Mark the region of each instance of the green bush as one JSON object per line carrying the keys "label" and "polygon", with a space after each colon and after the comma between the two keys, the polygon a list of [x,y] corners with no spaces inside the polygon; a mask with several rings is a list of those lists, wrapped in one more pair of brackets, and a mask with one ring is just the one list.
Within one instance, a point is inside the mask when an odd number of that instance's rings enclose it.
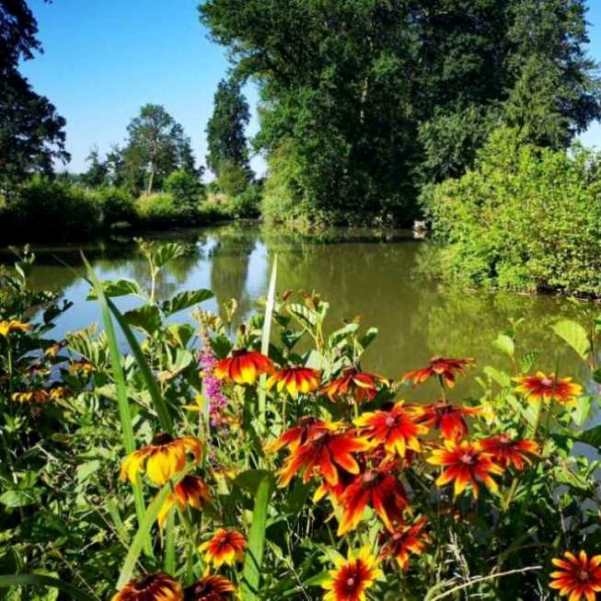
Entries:
{"label": "green bush", "polygon": [[463,283],[532,291],[550,290],[579,295],[601,296],[601,163],[599,155],[577,147],[567,152],[544,149],[530,145],[520,145],[517,131],[501,128],[492,134],[489,142],[479,153],[475,168],[459,179],[451,179],[425,190],[421,197],[432,223],[435,238],[446,244],[440,252],[437,270],[447,278]]}
{"label": "green bush", "polygon": [[219,190],[228,196],[234,197],[242,193],[249,184],[249,175],[247,170],[242,166],[226,160],[220,163],[219,170],[219,175],[217,179],[217,183]]}
{"label": "green bush", "polygon": [[137,199],[136,204],[136,210],[138,219],[142,225],[149,226],[158,226],[183,222],[188,218],[193,221],[194,212],[191,208],[179,206],[174,197],[168,193],[154,193],[152,194],[144,194]]}
{"label": "green bush", "polygon": [[111,187],[104,187],[95,191],[95,195],[100,205],[103,218],[103,223],[104,227],[119,223],[125,222],[130,223],[135,220],[136,214],[134,197],[129,192],[123,188]]}
{"label": "green bush", "polygon": [[200,201],[203,191],[203,187],[197,176],[187,171],[179,170],[170,174],[165,181],[165,191],[172,195],[178,206],[185,207],[196,207]]}
{"label": "green bush", "polygon": [[250,219],[260,217],[260,209],[262,194],[260,187],[257,185],[249,185],[245,191],[235,197],[232,202],[232,207],[234,215],[239,218],[245,218]]}

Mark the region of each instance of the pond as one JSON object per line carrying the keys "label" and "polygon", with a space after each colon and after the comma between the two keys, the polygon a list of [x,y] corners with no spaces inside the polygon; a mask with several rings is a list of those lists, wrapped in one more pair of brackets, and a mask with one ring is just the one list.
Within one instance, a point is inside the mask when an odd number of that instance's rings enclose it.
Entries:
{"label": "pond", "polygon": [[[409,232],[398,231],[336,230],[313,236],[293,235],[253,224],[173,231],[152,237],[159,240],[176,240],[186,244],[190,252],[167,268],[159,283],[158,294],[163,298],[184,289],[211,288],[217,297],[204,304],[204,308],[221,311],[224,303],[234,297],[238,302],[238,319],[243,318],[255,308],[257,299],[266,295],[273,256],[278,255],[278,291],[291,290],[316,291],[331,304],[329,323],[332,329],[358,317],[364,327],[374,326],[379,329],[379,336],[366,356],[364,366],[390,377],[397,377],[405,371],[422,366],[431,356],[440,355],[475,358],[480,369],[490,364],[508,368],[507,358],[492,345],[497,336],[519,320],[518,352],[541,353],[536,362],[538,368],[578,375],[580,367],[573,353],[563,345],[551,330],[551,325],[561,318],[577,319],[586,325],[597,313],[598,305],[576,302],[560,297],[523,295],[452,289],[428,277],[420,266],[428,259],[428,243],[415,241]],[[145,263],[132,241],[113,239],[99,243],[35,248],[37,259],[30,280],[36,288],[58,290],[75,305],[56,321],[55,337],[99,321],[98,305],[86,300],[88,285],[82,278],[83,270],[79,251],[83,250],[101,279],[133,278],[146,285],[149,279]],[[135,300],[119,299],[119,306],[125,310],[134,306]],[[8,251],[3,251],[0,260],[9,260]],[[176,317],[185,320],[185,313]]]}

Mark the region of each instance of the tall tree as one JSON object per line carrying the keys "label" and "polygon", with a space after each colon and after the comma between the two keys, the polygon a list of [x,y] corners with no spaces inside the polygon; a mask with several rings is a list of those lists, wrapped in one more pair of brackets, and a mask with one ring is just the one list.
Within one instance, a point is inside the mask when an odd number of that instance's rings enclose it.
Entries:
{"label": "tall tree", "polygon": [[52,172],[54,160],[69,161],[69,156],[65,149],[65,120],[57,113],[53,104],[46,98],[34,92],[27,80],[18,71],[19,61],[31,59],[36,51],[41,51],[41,46],[37,36],[37,22],[24,0],[0,0],[0,179],[4,188],[10,182],[17,181],[33,171]]}
{"label": "tall tree", "polygon": [[100,157],[99,151],[97,147],[93,147],[85,160],[90,164],[86,172],[82,174],[82,181],[87,185],[91,187],[98,187],[103,185],[107,182],[109,171],[109,167],[106,160],[104,162]]}
{"label": "tall tree", "polygon": [[227,80],[220,81],[214,97],[214,110],[206,128],[208,149],[207,166],[219,177],[221,165],[225,163],[248,170],[248,148],[245,130],[250,118],[249,106],[245,98],[242,94],[239,80],[233,77]]}

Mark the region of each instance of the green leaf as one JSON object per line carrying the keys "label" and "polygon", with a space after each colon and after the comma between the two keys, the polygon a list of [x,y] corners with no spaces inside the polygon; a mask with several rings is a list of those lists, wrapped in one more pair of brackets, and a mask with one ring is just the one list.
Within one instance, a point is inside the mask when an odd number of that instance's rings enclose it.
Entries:
{"label": "green leaf", "polygon": [[572,411],[572,418],[575,424],[580,427],[584,425],[588,420],[590,416],[592,407],[592,398],[588,396],[581,396],[577,399],[575,408]]}
{"label": "green leaf", "polygon": [[164,314],[168,316],[203,302],[213,297],[214,295],[210,290],[204,289],[199,289],[192,291],[184,291],[175,295],[170,299],[162,303],[161,308]]}
{"label": "green leaf", "polygon": [[155,305],[148,304],[126,312],[123,316],[123,318],[127,324],[141,329],[152,336],[161,326],[161,317],[158,307]]}
{"label": "green leaf", "polygon": [[601,424],[585,431],[579,435],[578,440],[583,443],[588,444],[597,449],[601,449]]}
{"label": "green leaf", "polygon": [[359,338],[359,344],[365,349],[373,342],[378,335],[379,331],[376,327],[370,327],[364,335]]}
{"label": "green leaf", "polygon": [[328,340],[328,347],[333,348],[344,341],[345,341],[348,336],[356,332],[359,326],[357,323],[349,323],[344,326],[331,334]]}
{"label": "green leaf", "polygon": [[513,357],[515,352],[515,346],[514,342],[512,338],[504,334],[499,334],[497,338],[493,343],[496,348],[510,357]]}
{"label": "green leaf", "polygon": [[502,387],[507,388],[511,386],[511,379],[510,375],[506,373],[491,366],[486,366],[483,370],[485,374]]}
{"label": "green leaf", "polygon": [[166,243],[153,248],[153,261],[157,268],[161,268],[169,262],[182,256],[185,254],[185,249],[180,243]]}
{"label": "green leaf", "polygon": [[39,502],[39,497],[36,496],[33,491],[13,489],[14,490],[8,490],[0,495],[0,503],[9,508],[14,508],[23,507],[35,504]]}
{"label": "green leaf", "polygon": [[270,472],[266,470],[262,470],[250,469],[252,470],[247,470],[239,474],[234,480],[235,485],[247,491],[254,496],[257,492],[259,485],[264,478],[270,475]]}
{"label": "green leaf", "polygon": [[242,601],[259,601],[260,577],[265,544],[265,535],[268,505],[274,488],[273,476],[269,474],[262,478],[258,486],[256,495],[251,528],[249,534],[243,569],[243,579],[241,587]]}
{"label": "green leaf", "polygon": [[579,323],[569,320],[561,320],[552,327],[555,333],[569,344],[583,360],[586,360],[590,351],[590,342],[586,330]]}
{"label": "green leaf", "polygon": [[88,594],[73,586],[58,579],[49,576],[34,574],[18,574],[16,575],[0,575],[0,588],[20,586],[33,586],[50,587],[55,588],[66,594],[70,598],[80,601],[98,601],[95,597]]}
{"label": "green leaf", "polygon": [[[102,282],[103,291],[106,297],[118,297],[133,294],[140,295],[140,290],[138,284],[134,281],[125,279],[121,279],[116,281],[106,281]],[[87,300],[97,300],[98,296],[94,288],[92,289],[88,295]]]}

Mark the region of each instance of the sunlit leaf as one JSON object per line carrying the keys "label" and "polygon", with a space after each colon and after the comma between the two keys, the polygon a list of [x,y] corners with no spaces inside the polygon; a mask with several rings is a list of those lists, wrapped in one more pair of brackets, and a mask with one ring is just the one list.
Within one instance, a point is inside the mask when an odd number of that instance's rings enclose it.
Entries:
{"label": "sunlit leaf", "polygon": [[586,330],[579,323],[569,320],[562,320],[555,324],[553,327],[554,332],[571,346],[582,359],[586,360],[590,351],[590,342]]}
{"label": "sunlit leaf", "polygon": [[175,295],[170,299],[162,303],[161,309],[166,316],[172,315],[178,312],[203,302],[213,297],[214,295],[210,290],[204,289],[197,289],[199,290],[188,291],[184,291]]}
{"label": "sunlit leaf", "polygon": [[[124,296],[132,294],[140,295],[140,289],[138,285],[135,281],[124,279],[114,281],[103,281],[102,285],[104,293],[107,298]],[[96,291],[92,288],[88,295],[87,300],[97,300],[98,298]]]}
{"label": "sunlit leaf", "polygon": [[514,342],[512,338],[504,334],[499,334],[497,338],[493,343],[496,348],[510,357],[513,357],[515,352],[515,346]]}
{"label": "sunlit leaf", "polygon": [[127,324],[134,327],[140,328],[150,335],[152,335],[161,327],[161,318],[158,307],[154,305],[148,304],[129,311],[128,311],[122,315]]}

